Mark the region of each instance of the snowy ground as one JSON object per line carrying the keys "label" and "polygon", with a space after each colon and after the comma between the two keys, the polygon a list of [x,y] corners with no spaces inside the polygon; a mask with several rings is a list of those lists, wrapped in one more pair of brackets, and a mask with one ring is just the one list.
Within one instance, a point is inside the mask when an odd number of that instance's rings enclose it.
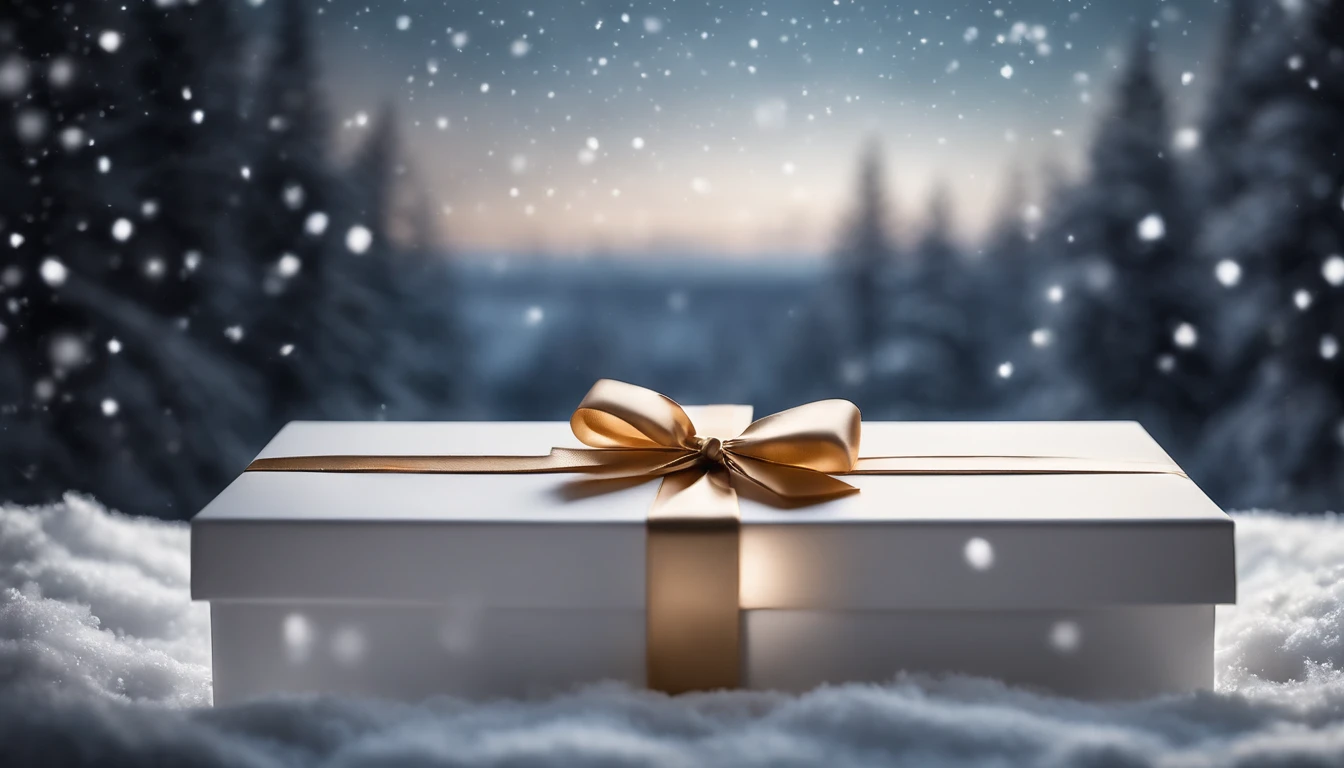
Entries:
{"label": "snowy ground", "polygon": [[1160,765],[1342,765],[1344,756],[1344,521],[1244,514],[1237,518],[1241,605],[1218,613],[1218,693],[1103,706],[1037,696],[978,679],[904,680],[885,687],[853,686],[822,690],[798,698],[749,692],[673,699],[616,687],[599,687],[543,702],[477,705],[445,700],[419,706],[337,699],[292,699],[211,710],[207,612],[188,601],[188,532],[185,525],[122,517],[74,496],[49,508],[0,507],[0,763],[7,766],[103,764],[304,765],[525,765],[558,762],[587,765],[654,764],[867,764],[899,759],[921,764]]}

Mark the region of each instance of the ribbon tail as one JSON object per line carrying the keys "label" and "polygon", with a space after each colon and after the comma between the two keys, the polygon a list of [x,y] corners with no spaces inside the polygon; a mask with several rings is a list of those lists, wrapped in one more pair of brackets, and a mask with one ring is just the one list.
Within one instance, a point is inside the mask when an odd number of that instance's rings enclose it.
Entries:
{"label": "ribbon tail", "polygon": [[736,454],[725,456],[725,463],[732,473],[734,480],[747,481],[781,499],[813,502],[822,501],[856,492],[857,488],[826,473],[802,467],[787,465]]}
{"label": "ribbon tail", "polygon": [[694,463],[697,454],[681,449],[603,449],[553,448],[549,454],[537,456],[403,455],[322,455],[263,458],[253,461],[245,470],[253,472],[315,472],[425,474],[501,474],[576,473],[608,478],[644,476],[655,477],[684,469]]}

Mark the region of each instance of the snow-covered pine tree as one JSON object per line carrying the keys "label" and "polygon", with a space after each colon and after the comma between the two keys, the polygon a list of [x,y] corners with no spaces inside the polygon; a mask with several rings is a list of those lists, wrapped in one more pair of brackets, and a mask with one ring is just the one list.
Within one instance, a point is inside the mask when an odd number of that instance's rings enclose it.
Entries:
{"label": "snow-covered pine tree", "polygon": [[1200,335],[1207,332],[1202,306],[1194,302],[1189,265],[1192,228],[1170,149],[1171,133],[1165,97],[1159,85],[1147,29],[1138,31],[1114,91],[1113,101],[1090,148],[1089,177],[1074,189],[1044,242],[1051,260],[1064,268],[1057,334],[1063,364],[1085,397],[1069,415],[1086,418],[1135,418],[1180,454],[1198,427],[1209,405],[1207,364]]}
{"label": "snow-covered pine tree", "polygon": [[882,412],[904,416],[943,418],[970,413],[979,406],[993,375],[993,366],[983,359],[977,338],[975,274],[952,234],[950,201],[945,188],[939,185],[931,194],[926,229],[904,262],[899,265],[885,299],[888,332],[875,361],[874,379],[881,382],[881,393],[875,396]]}
{"label": "snow-covered pine tree", "polygon": [[873,359],[885,333],[885,308],[884,289],[896,261],[897,250],[890,233],[889,218],[889,203],[885,189],[884,168],[880,148],[874,140],[864,151],[861,158],[855,208],[844,232],[837,256],[837,282],[844,299],[848,322],[849,341],[845,346],[853,365],[861,369],[861,377],[866,377],[871,370]]}
{"label": "snow-covered pine tree", "polygon": [[1237,397],[1219,415],[1206,434],[1201,472],[1237,504],[1313,509],[1336,508],[1344,486],[1339,467],[1344,460],[1344,374],[1338,349],[1344,337],[1344,156],[1340,138],[1344,133],[1344,3],[1319,1],[1286,13],[1245,47],[1232,72],[1234,90],[1259,94],[1234,160],[1244,183],[1207,216],[1202,244],[1208,253],[1240,266],[1240,280],[1220,305],[1224,317],[1249,330],[1241,347],[1231,349],[1229,371],[1246,373]]}
{"label": "snow-covered pine tree", "polygon": [[981,253],[970,262],[974,275],[975,301],[969,315],[981,362],[993,369],[995,382],[987,388],[985,406],[992,413],[1042,414],[1046,411],[1037,397],[1051,378],[1053,367],[1053,332],[1045,318],[1044,306],[1048,300],[1048,275],[1036,244],[1041,215],[1039,206],[1033,203],[1023,174],[1018,170],[1011,171],[1000,204]]}
{"label": "snow-covered pine tree", "polygon": [[[226,149],[223,142],[191,141],[171,123],[188,124],[184,113],[156,110],[154,93],[145,85],[169,48],[183,71],[195,71],[206,56],[219,73],[201,86],[236,92],[237,64],[206,42],[227,29],[225,16],[197,22],[185,9],[137,7],[129,14],[105,4],[62,4],[45,8],[26,5],[7,18],[17,48],[5,65],[22,69],[22,86],[0,104],[18,130],[0,140],[0,164],[21,181],[2,203],[13,260],[4,268],[14,330],[5,354],[7,388],[3,470],[17,500],[47,500],[67,489],[92,491],[112,505],[165,516],[188,515],[247,453],[245,385],[234,370],[188,338],[181,323],[199,295],[197,283],[181,280],[184,250],[214,242],[205,200],[187,194],[170,223],[146,190],[207,188],[206,158]],[[160,162],[142,149],[147,142],[172,160]],[[207,449],[187,443],[209,434]]]}
{"label": "snow-covered pine tree", "polygon": [[264,375],[270,422],[276,426],[294,417],[321,415],[332,408],[322,404],[351,372],[340,363],[341,342],[324,323],[329,309],[328,272],[337,260],[351,256],[342,243],[346,240],[360,252],[370,245],[368,228],[354,229],[341,205],[348,201],[331,164],[328,113],[319,83],[319,65],[312,37],[312,7],[303,0],[280,0],[275,10],[275,28],[269,60],[253,101],[251,162],[245,172],[250,182],[243,195],[246,247],[251,256],[254,285],[260,288],[243,307],[244,317],[225,331],[243,346],[252,366]]}

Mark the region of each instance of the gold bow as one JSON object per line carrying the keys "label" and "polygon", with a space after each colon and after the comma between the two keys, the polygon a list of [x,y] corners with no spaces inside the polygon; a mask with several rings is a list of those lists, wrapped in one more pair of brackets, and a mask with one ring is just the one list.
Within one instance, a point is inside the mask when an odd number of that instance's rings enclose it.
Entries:
{"label": "gold bow", "polygon": [[572,432],[588,449],[554,448],[545,456],[318,456],[257,459],[247,469],[251,471],[383,472],[404,473],[580,473],[601,478],[655,477],[684,472],[708,473],[720,466],[734,478],[746,481],[781,500],[818,501],[858,490],[830,474],[850,472],[856,466],[860,439],[861,413],[852,402],[837,399],[813,402],[759,419],[735,437],[700,434],[682,406],[654,390],[605,378],[591,388],[570,419]]}
{"label": "gold bow", "polygon": [[835,399],[813,402],[758,419],[733,437],[730,417],[700,433],[682,407],[662,393],[605,378],[593,386],[570,419],[572,431],[587,448],[554,448],[545,456],[377,456],[343,455],[261,458],[249,464],[248,471],[422,473],[577,473],[604,478],[665,477],[649,514],[646,560],[646,668],[649,687],[672,693],[737,686],[739,679],[739,516],[737,488],[778,504],[818,502],[858,490],[834,474],[1184,474],[1175,464],[1091,459],[1073,457],[972,455],[859,457],[861,416],[853,402]]}

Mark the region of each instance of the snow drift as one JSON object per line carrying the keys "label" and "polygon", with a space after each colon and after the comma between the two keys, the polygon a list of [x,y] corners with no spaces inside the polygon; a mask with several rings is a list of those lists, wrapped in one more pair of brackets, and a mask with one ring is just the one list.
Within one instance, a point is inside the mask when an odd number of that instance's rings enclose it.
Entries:
{"label": "snow drift", "polygon": [[329,698],[292,698],[210,709],[208,611],[188,599],[188,533],[186,525],[122,517],[74,495],[51,507],[0,507],[0,764],[17,766],[144,763],[260,766],[525,765],[557,762],[582,765],[857,764],[902,760],[923,764],[1158,765],[1344,765],[1344,524],[1333,517],[1307,519],[1255,514],[1237,516],[1241,605],[1219,611],[1216,693],[1107,704],[1084,703],[1014,690],[988,680],[905,678],[887,686],[837,686],[798,697],[748,692],[670,698],[614,686],[599,686],[543,701],[478,704],[446,699],[416,705]]}

